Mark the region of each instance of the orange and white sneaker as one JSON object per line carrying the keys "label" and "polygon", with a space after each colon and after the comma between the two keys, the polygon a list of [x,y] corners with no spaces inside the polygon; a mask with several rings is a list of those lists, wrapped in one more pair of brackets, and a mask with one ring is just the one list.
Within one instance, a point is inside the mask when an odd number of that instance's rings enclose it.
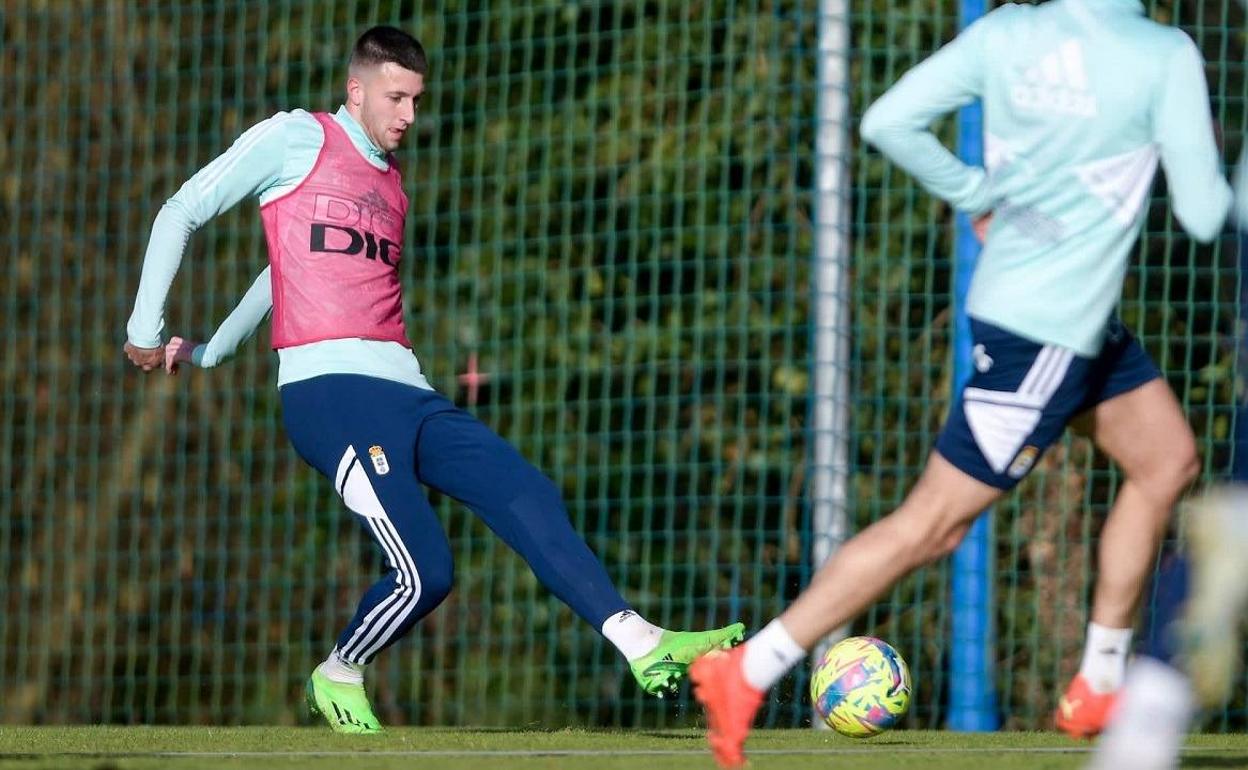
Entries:
{"label": "orange and white sneaker", "polygon": [[1091,738],[1101,733],[1109,721],[1118,697],[1117,691],[1101,694],[1092,690],[1084,676],[1077,674],[1059,700],[1055,716],[1055,726],[1075,739],[1084,739]]}
{"label": "orange and white sneaker", "polygon": [[729,650],[714,650],[695,660],[689,668],[689,677],[693,684],[693,694],[705,709],[708,721],[708,740],[714,758],[722,768],[739,768],[745,764],[744,744],[753,723],[754,718],[764,699],[764,694],[750,685],[744,678],[743,661],[746,644]]}

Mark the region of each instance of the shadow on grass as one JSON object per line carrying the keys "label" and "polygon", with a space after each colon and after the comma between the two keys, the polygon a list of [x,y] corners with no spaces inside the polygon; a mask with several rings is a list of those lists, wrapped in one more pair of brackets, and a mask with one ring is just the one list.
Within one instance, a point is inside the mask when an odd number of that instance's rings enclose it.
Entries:
{"label": "shadow on grass", "polygon": [[653,730],[639,730],[635,734],[647,737],[686,743],[700,743],[705,740],[704,736],[700,731],[692,734],[683,734]]}
{"label": "shadow on grass", "polygon": [[[857,742],[847,742],[842,739],[838,744],[838,748],[855,749],[863,749],[877,747],[883,749],[887,747],[911,747],[921,745],[928,745],[898,736],[879,737]],[[704,732],[700,730],[694,733],[676,733],[669,731],[648,730],[628,731],[649,738],[661,739],[676,742],[702,744],[705,740]],[[784,747],[770,744],[766,744],[766,748],[775,749]],[[803,748],[810,748],[808,744],[803,744]],[[831,733],[828,739],[832,739]]]}
{"label": "shadow on grass", "polygon": [[564,732],[567,728],[540,726],[516,726],[512,727],[502,726],[490,726],[453,727],[436,726],[420,729],[432,732],[463,734],[493,734],[497,735],[508,734],[522,735],[527,734],[550,734]]}
{"label": "shadow on grass", "polygon": [[1248,754],[1222,754],[1214,756],[1184,756],[1180,767],[1187,768],[1248,768]]}

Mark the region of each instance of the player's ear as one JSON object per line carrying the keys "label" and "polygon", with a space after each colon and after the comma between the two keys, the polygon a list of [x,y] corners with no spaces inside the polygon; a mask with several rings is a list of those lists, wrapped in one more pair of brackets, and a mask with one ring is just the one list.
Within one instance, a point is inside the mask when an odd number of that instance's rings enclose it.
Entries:
{"label": "player's ear", "polygon": [[347,100],[353,106],[358,107],[362,104],[364,93],[364,85],[362,79],[358,73],[352,72],[349,76],[346,84]]}

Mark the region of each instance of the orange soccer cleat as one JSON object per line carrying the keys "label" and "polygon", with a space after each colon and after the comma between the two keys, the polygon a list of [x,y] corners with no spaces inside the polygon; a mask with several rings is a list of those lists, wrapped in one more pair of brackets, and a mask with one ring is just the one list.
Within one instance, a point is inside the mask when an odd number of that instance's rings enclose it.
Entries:
{"label": "orange soccer cleat", "polygon": [[695,660],[689,670],[694,696],[704,706],[708,721],[708,741],[715,759],[722,768],[739,768],[745,764],[744,745],[756,714],[764,699],[764,694],[750,685],[744,678],[743,661],[746,645],[729,650],[714,650]]}
{"label": "orange soccer cleat", "polygon": [[1084,676],[1077,675],[1059,700],[1055,718],[1055,726],[1075,739],[1084,739],[1091,738],[1101,733],[1109,721],[1118,698],[1118,691],[1102,694],[1093,692]]}

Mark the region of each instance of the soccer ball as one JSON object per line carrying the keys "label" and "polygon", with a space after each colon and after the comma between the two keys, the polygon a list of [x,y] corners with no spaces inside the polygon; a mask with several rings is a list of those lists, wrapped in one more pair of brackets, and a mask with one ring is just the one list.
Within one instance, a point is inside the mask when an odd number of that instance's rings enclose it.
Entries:
{"label": "soccer ball", "polygon": [[852,637],[845,639],[828,649],[813,669],[810,692],[814,708],[829,726],[843,735],[860,738],[871,737],[893,726],[907,711],[911,695],[911,680],[907,665],[897,651],[887,643],[872,637]]}

